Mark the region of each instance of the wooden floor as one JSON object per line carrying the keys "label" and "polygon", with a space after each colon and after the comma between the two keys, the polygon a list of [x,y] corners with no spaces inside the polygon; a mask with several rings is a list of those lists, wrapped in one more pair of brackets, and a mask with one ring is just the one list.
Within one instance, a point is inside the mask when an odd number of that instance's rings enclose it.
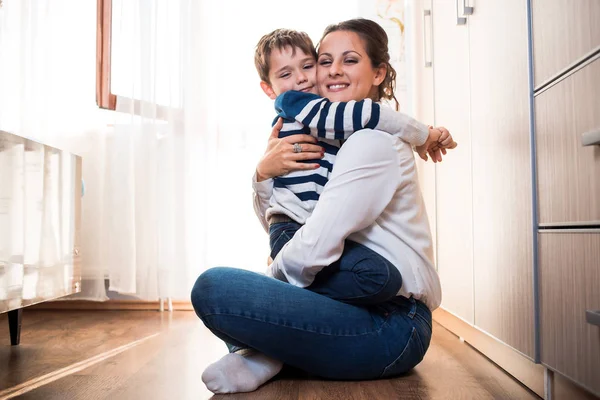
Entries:
{"label": "wooden floor", "polygon": [[[53,311],[24,309],[21,345],[10,347],[7,314],[0,315],[0,399],[209,399],[211,395],[202,384],[200,376],[206,366],[225,354],[225,346],[206,329],[191,311],[164,313],[148,311]],[[435,324],[432,344],[423,362],[408,376],[394,379],[360,382],[333,382],[304,377],[289,371],[253,393],[211,397],[215,399],[322,399],[356,400],[366,399],[539,399],[487,359],[440,326]]]}

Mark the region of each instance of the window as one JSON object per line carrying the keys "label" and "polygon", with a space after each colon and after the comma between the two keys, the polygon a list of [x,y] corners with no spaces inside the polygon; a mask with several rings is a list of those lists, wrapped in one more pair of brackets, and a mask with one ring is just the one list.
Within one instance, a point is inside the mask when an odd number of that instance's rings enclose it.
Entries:
{"label": "window", "polygon": [[111,110],[122,111],[161,120],[171,120],[181,117],[183,102],[183,94],[181,86],[183,61],[185,56],[181,45],[187,32],[183,27],[188,10],[183,9],[187,2],[168,0],[149,0],[142,2],[136,2],[129,0],[97,0],[97,69],[96,73],[97,93],[97,103],[99,107]]}

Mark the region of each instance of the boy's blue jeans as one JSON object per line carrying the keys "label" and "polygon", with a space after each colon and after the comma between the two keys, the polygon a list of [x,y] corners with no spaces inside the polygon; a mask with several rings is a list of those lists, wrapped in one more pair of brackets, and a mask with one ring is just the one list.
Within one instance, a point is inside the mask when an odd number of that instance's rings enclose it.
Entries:
{"label": "boy's blue jeans", "polygon": [[398,297],[377,305],[359,306],[340,302],[306,289],[297,287],[257,273],[239,269],[218,267],[207,270],[197,280],[191,294],[191,300],[197,314],[208,328],[219,338],[238,348],[249,347],[286,364],[325,378],[343,380],[360,380],[391,377],[406,373],[420,362],[429,346],[432,332],[431,312],[423,303],[412,298]]}
{"label": "boy's blue jeans", "polygon": [[[317,274],[314,281],[307,289],[336,300],[355,305],[370,305],[382,303],[396,297],[402,285],[402,278],[400,273],[394,265],[374,251],[362,245],[346,239],[343,253],[339,260],[321,271]],[[280,222],[271,225],[269,230],[271,250],[271,258],[274,259],[281,249],[294,235],[301,226],[298,222]]]}

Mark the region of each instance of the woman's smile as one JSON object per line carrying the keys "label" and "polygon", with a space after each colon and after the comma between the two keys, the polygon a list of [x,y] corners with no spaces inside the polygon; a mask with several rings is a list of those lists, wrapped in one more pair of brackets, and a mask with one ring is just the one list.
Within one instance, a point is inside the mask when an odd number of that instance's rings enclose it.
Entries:
{"label": "woman's smile", "polygon": [[349,84],[345,83],[336,83],[334,84],[327,84],[326,86],[328,90],[329,91],[334,92],[338,92],[344,90],[349,87]]}

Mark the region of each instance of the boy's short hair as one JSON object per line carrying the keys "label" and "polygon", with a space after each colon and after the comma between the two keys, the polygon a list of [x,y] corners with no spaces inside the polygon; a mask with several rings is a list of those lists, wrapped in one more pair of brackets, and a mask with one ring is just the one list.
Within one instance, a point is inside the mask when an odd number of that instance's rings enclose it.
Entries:
{"label": "boy's short hair", "polygon": [[272,32],[263,36],[258,43],[255,50],[255,55],[254,59],[256,68],[261,80],[270,83],[268,75],[270,70],[269,62],[271,53],[274,49],[282,50],[288,46],[292,48],[292,54],[294,55],[297,48],[301,49],[305,53],[313,56],[316,61],[317,54],[312,41],[306,33],[288,29],[277,29]]}

